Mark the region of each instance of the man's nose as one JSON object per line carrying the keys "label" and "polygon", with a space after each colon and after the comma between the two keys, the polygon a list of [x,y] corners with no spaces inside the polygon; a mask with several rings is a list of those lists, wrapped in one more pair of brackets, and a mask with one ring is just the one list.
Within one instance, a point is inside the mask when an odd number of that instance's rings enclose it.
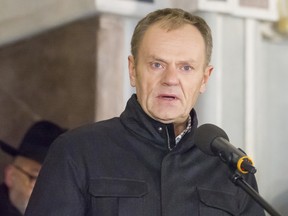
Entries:
{"label": "man's nose", "polygon": [[163,84],[166,85],[176,85],[179,83],[178,74],[179,76],[177,69],[178,68],[173,67],[169,67],[164,71],[163,76]]}

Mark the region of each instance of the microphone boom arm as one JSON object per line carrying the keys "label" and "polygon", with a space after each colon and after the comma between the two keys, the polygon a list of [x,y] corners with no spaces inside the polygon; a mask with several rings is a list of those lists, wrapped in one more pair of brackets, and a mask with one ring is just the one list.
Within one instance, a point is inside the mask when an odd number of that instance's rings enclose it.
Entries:
{"label": "microphone boom arm", "polygon": [[258,192],[251,187],[244,179],[241,175],[236,172],[238,171],[236,171],[231,180],[232,180],[232,182],[238,186],[239,186],[248,194],[261,206],[272,216],[281,216],[273,207],[260,196]]}

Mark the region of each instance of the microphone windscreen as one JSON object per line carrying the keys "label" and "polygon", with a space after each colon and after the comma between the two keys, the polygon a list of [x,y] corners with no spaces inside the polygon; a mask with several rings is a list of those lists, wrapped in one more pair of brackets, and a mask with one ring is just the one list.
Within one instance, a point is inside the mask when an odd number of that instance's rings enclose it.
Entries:
{"label": "microphone windscreen", "polygon": [[195,136],[195,143],[198,147],[200,150],[209,155],[214,155],[214,154],[211,149],[211,145],[216,138],[221,137],[229,141],[229,139],[225,131],[218,127],[212,124],[204,124],[197,128]]}

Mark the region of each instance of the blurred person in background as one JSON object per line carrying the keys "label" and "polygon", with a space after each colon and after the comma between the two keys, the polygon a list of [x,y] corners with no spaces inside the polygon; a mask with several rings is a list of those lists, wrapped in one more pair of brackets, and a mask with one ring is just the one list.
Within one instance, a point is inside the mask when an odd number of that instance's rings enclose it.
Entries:
{"label": "blurred person in background", "polygon": [[57,137],[66,130],[53,123],[48,121],[39,121],[32,125],[25,134],[18,150],[0,140],[0,145],[2,150],[14,157],[12,162],[4,168],[4,182],[0,186],[0,216],[23,216],[26,208],[40,170],[50,145]]}

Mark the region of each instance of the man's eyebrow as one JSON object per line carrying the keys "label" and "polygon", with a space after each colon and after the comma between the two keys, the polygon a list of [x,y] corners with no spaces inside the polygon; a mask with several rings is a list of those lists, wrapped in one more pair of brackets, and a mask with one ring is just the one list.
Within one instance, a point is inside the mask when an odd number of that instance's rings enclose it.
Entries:
{"label": "man's eyebrow", "polygon": [[165,60],[159,57],[152,55],[147,57],[149,58],[147,59],[151,60],[164,61],[165,61]]}
{"label": "man's eyebrow", "polygon": [[[191,59],[177,60],[176,63],[179,64],[190,64],[197,65],[198,63],[199,62],[194,59],[190,58]],[[151,55],[147,57],[148,61],[157,61],[167,63],[168,61],[158,56],[152,55]]]}
{"label": "man's eyebrow", "polygon": [[195,60],[191,59],[186,59],[188,60],[181,60],[176,63],[179,63],[181,64],[186,63],[193,64],[197,64],[199,63]]}
{"label": "man's eyebrow", "polygon": [[154,56],[150,56],[147,58],[147,62],[151,63],[156,62],[164,63],[167,64],[168,62],[169,61],[165,60],[162,58]]}

